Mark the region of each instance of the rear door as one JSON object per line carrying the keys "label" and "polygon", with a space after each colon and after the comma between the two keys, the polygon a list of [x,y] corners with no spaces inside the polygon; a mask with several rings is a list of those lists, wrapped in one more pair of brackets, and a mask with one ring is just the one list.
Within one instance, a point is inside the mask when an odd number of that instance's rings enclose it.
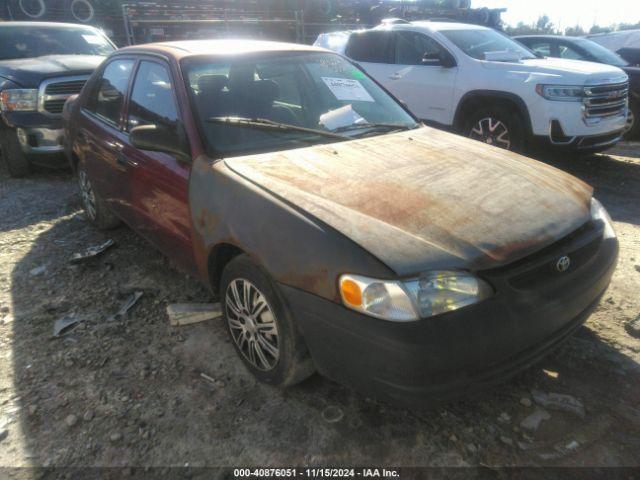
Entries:
{"label": "rear door", "polygon": [[128,104],[123,151],[133,193],[130,208],[136,230],[162,251],[185,268],[192,269],[194,264],[191,237],[191,227],[188,203],[188,186],[191,164],[168,153],[139,150],[130,143],[129,131],[137,126],[153,125],[173,131],[183,128],[182,118],[175,94],[175,84],[169,64],[162,60],[153,58],[142,58],[137,67]]}
{"label": "rear door", "polygon": [[393,32],[384,30],[373,30],[365,32],[351,34],[345,50],[345,55],[357,62],[365,71],[392,93],[395,94],[393,87],[392,78],[396,70],[394,63],[393,40]]}
{"label": "rear door", "polygon": [[[396,31],[394,41],[394,55],[395,65],[394,71],[390,78],[390,90],[399,98],[405,102],[418,118],[439,123],[445,125],[451,125],[453,121],[453,99],[458,67],[446,68],[442,66],[438,59],[451,54],[435,40],[423,33],[411,31]],[[433,60],[428,65],[422,63],[425,56]]]}
{"label": "rear door", "polygon": [[107,202],[112,210],[123,219],[127,220],[127,205],[130,194],[130,185],[123,162],[122,151],[126,137],[123,131],[123,115],[125,101],[135,61],[130,58],[118,58],[111,61],[103,68],[102,73],[82,108],[83,119],[78,131],[77,138],[79,146],[83,153],[86,168],[95,189]]}

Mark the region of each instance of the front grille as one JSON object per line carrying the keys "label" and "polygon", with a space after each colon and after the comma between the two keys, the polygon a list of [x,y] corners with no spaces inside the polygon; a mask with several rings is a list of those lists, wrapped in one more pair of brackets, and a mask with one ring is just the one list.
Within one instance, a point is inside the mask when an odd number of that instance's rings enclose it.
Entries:
{"label": "front grille", "polygon": [[60,100],[48,100],[44,102],[44,107],[45,111],[54,114],[61,114],[63,110],[64,105],[67,99],[62,99]]}
{"label": "front grille", "polygon": [[[602,242],[604,225],[600,222],[589,221],[571,234],[536,253],[507,266],[485,271],[479,273],[491,280],[505,281],[512,288],[523,291],[538,289],[542,285],[553,281],[560,276],[564,276],[588,263],[598,251]],[[557,260],[566,254],[571,260],[571,265],[568,271],[560,274],[555,268]]]}
{"label": "front grille", "polygon": [[588,120],[593,120],[605,117],[624,115],[628,104],[628,99],[629,85],[627,81],[623,83],[591,86],[584,87],[584,97],[583,101],[585,118]]}
{"label": "front grille", "polygon": [[45,89],[45,95],[71,95],[75,94],[80,93],[83,87],[86,82],[86,78],[82,80],[68,81],[65,82],[53,83],[48,84]]}
{"label": "front grille", "polygon": [[88,76],[80,76],[76,77],[63,77],[44,80],[40,86],[39,93],[39,110],[44,113],[49,115],[58,116],[62,113],[64,104],[69,96],[80,93],[84,85],[88,79]]}

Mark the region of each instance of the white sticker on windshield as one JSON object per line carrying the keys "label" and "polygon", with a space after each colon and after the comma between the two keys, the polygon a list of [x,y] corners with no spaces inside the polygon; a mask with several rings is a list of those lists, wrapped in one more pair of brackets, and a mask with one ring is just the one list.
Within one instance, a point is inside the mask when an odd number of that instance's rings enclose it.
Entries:
{"label": "white sticker on windshield", "polygon": [[321,77],[324,82],[338,100],[351,101],[355,101],[376,102],[358,80],[352,79],[328,77]]}
{"label": "white sticker on windshield", "polygon": [[99,36],[91,34],[83,34],[82,36],[85,41],[90,44],[95,45],[101,45],[104,43],[103,41]]}

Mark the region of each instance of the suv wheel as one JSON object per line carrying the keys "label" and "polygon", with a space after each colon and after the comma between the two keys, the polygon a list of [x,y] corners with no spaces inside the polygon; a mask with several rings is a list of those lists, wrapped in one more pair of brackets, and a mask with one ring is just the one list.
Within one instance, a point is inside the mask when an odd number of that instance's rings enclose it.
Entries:
{"label": "suv wheel", "polygon": [[625,130],[625,138],[631,140],[636,139],[640,137],[640,104],[634,102],[630,102],[629,109],[629,113],[627,119],[627,124]]}
{"label": "suv wheel", "polygon": [[288,386],[296,384],[310,376],[315,370],[303,339],[299,333],[291,313],[279,294],[276,286],[267,273],[246,255],[241,255],[232,260],[224,269],[222,277],[220,295],[226,320],[228,333],[237,352],[246,366],[257,379],[266,383],[279,386]]}
{"label": "suv wheel", "polygon": [[471,117],[467,123],[464,132],[465,136],[500,148],[518,152],[522,150],[524,142],[523,128],[520,120],[518,116],[505,109],[499,108],[481,109]]}
{"label": "suv wheel", "polygon": [[113,214],[108,208],[105,202],[94,189],[84,167],[78,165],[77,173],[79,189],[84,212],[89,222],[101,230],[113,229],[121,223],[120,219]]}
{"label": "suv wheel", "polygon": [[10,175],[15,178],[25,176],[29,171],[29,161],[23,152],[16,135],[14,131],[10,130],[2,130],[0,133],[0,153]]}

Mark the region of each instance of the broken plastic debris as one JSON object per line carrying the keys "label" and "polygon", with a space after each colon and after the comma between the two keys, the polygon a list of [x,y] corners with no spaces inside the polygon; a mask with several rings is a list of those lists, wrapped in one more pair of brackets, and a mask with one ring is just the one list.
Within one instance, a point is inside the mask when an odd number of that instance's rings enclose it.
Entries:
{"label": "broken plastic debris", "polygon": [[73,264],[80,263],[91,258],[96,257],[104,252],[108,249],[115,245],[114,240],[110,239],[104,243],[100,245],[89,247],[85,251],[81,253],[77,253],[73,254],[69,261]]}
{"label": "broken plastic debris", "polygon": [[220,303],[213,304],[171,304],[167,306],[167,312],[171,326],[180,326],[204,322],[222,317],[222,311]]}
{"label": "broken plastic debris", "polygon": [[132,293],[122,305],[116,314],[112,315],[113,316],[108,317],[107,321],[114,321],[119,320],[125,316],[128,312],[138,301],[142,297],[144,292],[140,291]]}
{"label": "broken plastic debris", "polygon": [[69,314],[55,321],[54,325],[53,336],[57,338],[71,332],[83,319],[79,317],[75,314]]}
{"label": "broken plastic debris", "polygon": [[554,393],[546,393],[535,390],[531,392],[534,400],[537,404],[545,408],[573,413],[581,418],[584,418],[586,414],[584,405],[581,401],[570,395]]}
{"label": "broken plastic debris", "polygon": [[549,420],[552,416],[547,412],[541,408],[537,408],[534,412],[524,418],[520,424],[520,427],[526,430],[532,431],[536,431],[544,420]]}
{"label": "broken plastic debris", "polygon": [[216,382],[216,380],[210,376],[202,372],[200,374],[201,378],[205,379],[206,380],[211,383],[215,384]]}

